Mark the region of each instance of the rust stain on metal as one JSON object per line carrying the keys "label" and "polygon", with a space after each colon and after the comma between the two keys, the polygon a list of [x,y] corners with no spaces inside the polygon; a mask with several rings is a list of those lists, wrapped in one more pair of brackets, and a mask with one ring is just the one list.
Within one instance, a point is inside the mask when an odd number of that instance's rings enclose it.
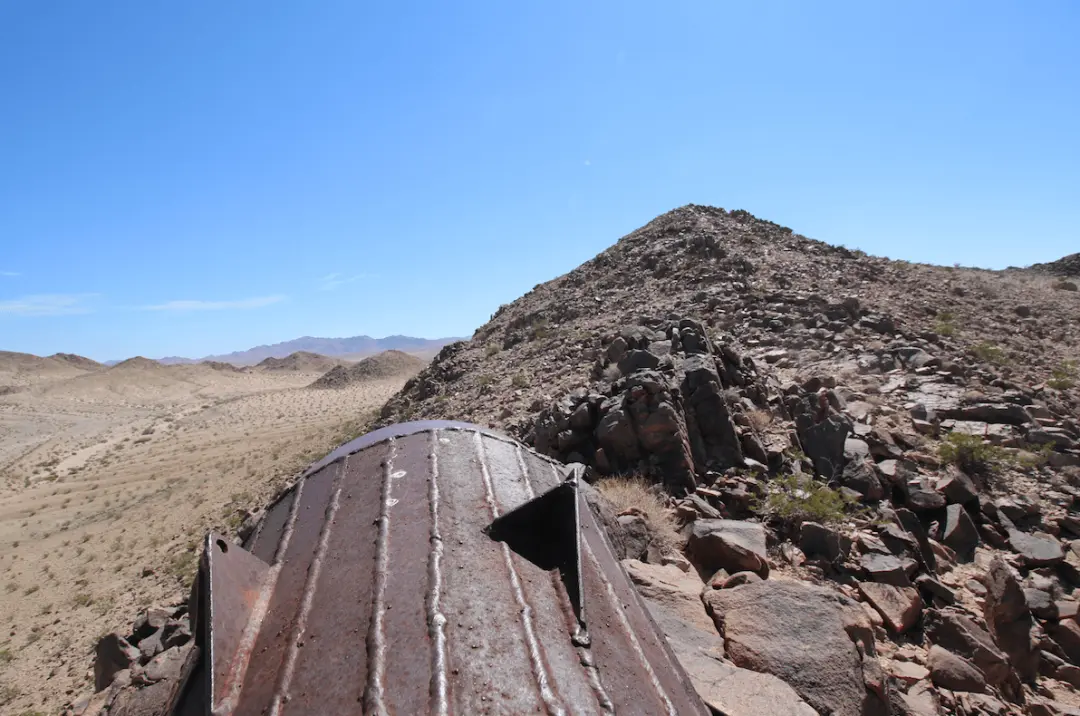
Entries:
{"label": "rust stain on metal", "polygon": [[202,700],[202,713],[219,716],[341,714],[464,716],[501,713],[594,714],[708,714],[619,565],[593,515],[577,489],[577,475],[499,434],[464,423],[432,421],[392,426],[347,443],[313,465],[271,509],[243,549],[209,535],[193,608],[199,657],[171,713],[186,716]]}

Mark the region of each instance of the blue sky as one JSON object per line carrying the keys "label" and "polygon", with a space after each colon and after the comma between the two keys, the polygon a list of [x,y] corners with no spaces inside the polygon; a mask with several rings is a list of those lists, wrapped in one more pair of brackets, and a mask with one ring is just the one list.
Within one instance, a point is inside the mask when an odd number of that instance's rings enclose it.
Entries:
{"label": "blue sky", "polygon": [[568,271],[660,213],[690,202],[745,209],[813,237],[895,258],[996,268],[1050,260],[1080,249],[1080,4],[1071,1],[878,3],[432,2],[66,2],[3,0],[0,17],[0,348],[37,353],[78,352],[98,359],[224,352],[305,335],[468,335],[497,309],[537,284]]}

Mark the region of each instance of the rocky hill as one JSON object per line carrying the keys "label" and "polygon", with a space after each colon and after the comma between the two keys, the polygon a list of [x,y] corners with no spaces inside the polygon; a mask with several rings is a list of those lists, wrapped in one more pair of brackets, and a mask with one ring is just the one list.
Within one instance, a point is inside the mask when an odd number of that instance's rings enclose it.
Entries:
{"label": "rocky hill", "polygon": [[1080,277],[1080,253],[1074,253],[1053,262],[1031,265],[1030,270],[1063,277]]}
{"label": "rocky hill", "polygon": [[353,384],[407,375],[414,375],[422,369],[426,362],[410,354],[395,350],[389,350],[364,359],[354,364],[335,366],[309,386],[316,389],[330,388],[342,388]]}
{"label": "rocky hill", "polygon": [[[500,308],[470,341],[450,345],[383,410],[380,423],[429,418],[465,419],[506,430],[548,455],[589,465],[594,476],[639,475],[664,486],[686,539],[685,555],[706,587],[701,599],[669,572],[680,559],[643,548],[629,569],[647,597],[702,604],[724,639],[711,634],[726,666],[772,674],[796,691],[804,706],[832,714],[1075,713],[1080,703],[1080,600],[1080,409],[1080,296],[1071,282],[1046,279],[1039,271],[1002,272],[912,264],[827,245],[742,212],[689,205],[658,218],[575,270]],[[695,650],[684,658],[692,674],[719,668]],[[740,690],[716,676],[716,699]],[[619,522],[641,521],[631,510]]]}
{"label": "rocky hill", "polygon": [[84,357],[71,354],[58,354],[48,357],[42,357],[30,354],[6,351],[0,351],[0,391],[12,391],[19,390],[28,386],[85,374],[104,368],[101,364]]}
{"label": "rocky hill", "polygon": [[[803,715],[1080,714],[1080,390],[1080,296],[1073,283],[1032,269],[1002,272],[912,264],[827,245],[743,212],[689,205],[659,217],[592,260],[501,308],[470,340],[448,345],[382,409],[378,424],[430,418],[467,420],[501,429],[548,455],[588,466],[587,477],[619,505],[605,522],[630,574],[700,693],[718,713]],[[103,644],[126,643],[129,674],[145,679],[138,624],[131,635],[112,635]],[[119,681],[96,696],[103,704],[130,691]],[[350,369],[336,368],[317,382],[334,383]],[[102,658],[106,670],[128,668]],[[149,662],[168,661],[168,649]]]}
{"label": "rocky hill", "polygon": [[297,351],[283,358],[269,357],[259,362],[254,368],[267,371],[322,372],[343,364],[341,360],[305,351]]}

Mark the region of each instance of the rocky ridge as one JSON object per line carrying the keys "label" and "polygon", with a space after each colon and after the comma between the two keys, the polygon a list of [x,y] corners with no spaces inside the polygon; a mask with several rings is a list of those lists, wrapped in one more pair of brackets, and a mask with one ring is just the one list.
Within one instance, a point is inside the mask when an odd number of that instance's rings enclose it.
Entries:
{"label": "rocky ridge", "polygon": [[854,714],[1080,714],[1080,593],[1080,395],[1075,387],[1080,298],[1070,289],[1036,274],[911,265],[816,242],[743,212],[689,205],[660,217],[577,269],[503,308],[468,341],[452,344],[383,408],[379,423],[430,418],[468,420],[498,428],[561,460],[586,464],[590,481],[613,475],[642,475],[662,490],[686,540],[683,554],[659,549],[632,509],[605,521],[635,583],[702,696],[722,714]]}
{"label": "rocky ridge", "polygon": [[[639,474],[664,487],[687,540],[688,573],[701,581],[700,601],[716,625],[712,634],[695,627],[694,648],[678,652],[704,694],[720,682],[733,689],[729,668],[772,675],[794,690],[804,707],[833,714],[1080,713],[1076,588],[1080,583],[1080,395],[1076,391],[1080,301],[1065,281],[1048,281],[1037,272],[1003,272],[915,265],[821,244],[743,212],[689,206],[660,217],[581,267],[502,308],[469,341],[449,346],[383,410],[381,423],[428,418],[461,418],[503,429],[555,458],[587,465],[593,476]],[[656,606],[672,644],[684,638],[688,623]],[[649,563],[676,570],[680,557],[654,554]],[[640,577],[642,588],[662,594],[664,581]]]}

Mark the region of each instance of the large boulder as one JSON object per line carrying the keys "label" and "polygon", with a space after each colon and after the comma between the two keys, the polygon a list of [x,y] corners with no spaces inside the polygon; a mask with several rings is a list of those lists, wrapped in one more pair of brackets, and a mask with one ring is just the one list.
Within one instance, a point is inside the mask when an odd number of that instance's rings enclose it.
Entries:
{"label": "large boulder", "polygon": [[[727,716],[757,716],[761,714],[774,714],[778,716],[815,716],[817,712],[802,700],[793,688],[777,677],[734,666],[724,659],[724,642],[710,622],[706,630],[681,619],[661,603],[647,597],[645,601],[651,615],[664,634],[676,657],[689,677],[696,691],[711,708]],[[699,600],[698,609],[704,616],[704,611]]]}
{"label": "large boulder", "polygon": [[1025,564],[1032,567],[1049,566],[1059,563],[1064,559],[1064,552],[1058,540],[1052,536],[1043,534],[1029,534],[1013,527],[1008,529],[1008,539],[1010,547],[1019,554]]}
{"label": "large boulder", "polygon": [[1032,682],[1038,673],[1039,656],[1031,637],[1032,620],[1024,592],[1016,576],[1002,558],[998,555],[991,562],[986,581],[987,591],[984,604],[984,616],[990,633],[1001,648],[1008,654],[1010,662],[1022,680]]}
{"label": "large boulder", "polygon": [[987,686],[985,677],[981,670],[966,659],[938,645],[934,645],[930,649],[927,658],[927,666],[930,671],[931,680],[937,686],[954,691],[973,692],[984,692]]}
{"label": "large boulder", "polygon": [[694,571],[684,572],[674,565],[664,565],[650,564],[633,559],[625,559],[622,563],[628,575],[640,594],[648,601],[664,609],[678,618],[707,632],[714,632],[715,628],[702,605],[700,596],[704,585],[701,579]]}
{"label": "large boulder", "polygon": [[1058,622],[1052,622],[1047,625],[1049,634],[1051,638],[1074,665],[1080,665],[1080,625],[1073,619],[1065,619]]}
{"label": "large boulder", "polygon": [[832,562],[837,562],[847,558],[852,546],[852,540],[837,529],[813,522],[803,522],[800,528],[800,547],[807,556],[821,556]]}
{"label": "large boulder", "polygon": [[723,395],[723,388],[716,366],[715,360],[711,354],[691,354],[682,359],[679,367],[684,376],[679,388],[685,400],[687,429],[692,453],[699,470],[710,469],[721,469],[742,465],[743,458],[741,443],[732,421],[730,412]]}
{"label": "large boulder", "polygon": [[925,632],[930,641],[964,657],[976,665],[985,675],[988,683],[992,685],[1002,684],[1009,680],[1011,673],[1008,658],[995,644],[991,635],[958,610],[950,608],[937,610],[931,609],[924,612]]}
{"label": "large boulder", "polygon": [[960,504],[952,504],[947,507],[945,524],[942,529],[942,542],[955,551],[960,558],[966,561],[973,559],[975,549],[979,544],[979,537],[977,529],[966,509]]}
{"label": "large boulder", "polygon": [[817,474],[827,479],[837,479],[843,474],[846,441],[851,431],[851,421],[842,415],[830,415],[822,418],[816,407],[796,415],[795,419],[796,427],[800,441],[806,454],[812,461]]}
{"label": "large boulder", "polygon": [[703,596],[707,609],[724,637],[727,657],[739,667],[775,675],[794,688],[804,700],[820,712],[843,716],[860,716],[869,698],[864,677],[864,653],[876,666],[872,628],[864,611],[857,603],[832,590],[796,582],[772,580],[749,584],[732,589],[707,591]]}
{"label": "large boulder", "polygon": [[881,616],[886,627],[894,634],[904,633],[918,622],[922,609],[922,601],[918,591],[912,587],[899,587],[888,584],[872,582],[858,583],[858,590],[866,600]]}
{"label": "large boulder", "polygon": [[710,575],[723,568],[731,573],[746,571],[756,572],[763,577],[768,576],[769,568],[767,560],[765,527],[761,523],[721,519],[696,520],[692,525],[687,545],[688,557],[702,574]]}

